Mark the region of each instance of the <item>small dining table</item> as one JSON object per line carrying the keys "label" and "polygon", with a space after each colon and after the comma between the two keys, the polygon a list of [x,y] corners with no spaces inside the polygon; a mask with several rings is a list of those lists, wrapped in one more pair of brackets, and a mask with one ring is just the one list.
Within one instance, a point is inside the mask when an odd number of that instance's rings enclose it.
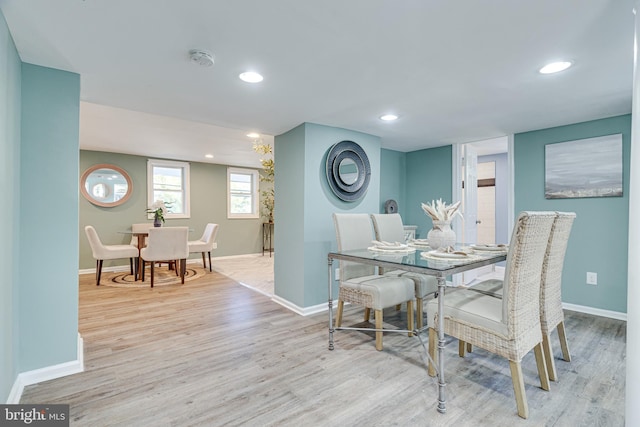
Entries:
{"label": "small dining table", "polygon": [[[436,369],[438,380],[438,412],[446,413],[445,377],[444,372],[445,367],[444,352],[445,345],[444,322],[444,301],[446,288],[450,286],[445,279],[449,276],[506,260],[507,254],[506,248],[502,250],[474,250],[469,257],[455,258],[437,258],[431,255],[432,249],[424,246],[412,252],[391,252],[387,253],[365,249],[330,252],[328,256],[328,282],[329,342],[329,351],[334,349],[333,333],[337,330],[355,330],[370,331],[372,329],[348,327],[333,327],[333,271],[332,266],[333,260],[347,261],[376,266],[392,270],[402,270],[436,277],[438,286],[438,315],[437,319],[438,331],[438,359]],[[425,326],[420,330],[410,331],[423,342],[419,334],[429,327]],[[455,250],[468,250],[467,246],[456,243]],[[394,329],[382,329],[386,332],[399,332],[406,333],[406,330]]]}
{"label": "small dining table", "polygon": [[[134,277],[135,281],[139,280],[142,276],[141,273],[144,266],[144,262],[140,255],[141,249],[145,247],[146,243],[146,239],[149,234],[148,230],[135,232],[131,230],[125,230],[118,233],[131,235],[137,238],[138,260],[137,265],[137,269]],[[193,229],[189,227],[189,232],[193,232]]]}

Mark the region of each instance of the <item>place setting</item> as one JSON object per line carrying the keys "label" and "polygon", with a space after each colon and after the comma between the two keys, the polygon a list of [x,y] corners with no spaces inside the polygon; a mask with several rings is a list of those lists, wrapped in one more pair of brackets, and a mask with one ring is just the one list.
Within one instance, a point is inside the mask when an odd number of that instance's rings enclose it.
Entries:
{"label": "place setting", "polygon": [[412,247],[405,243],[397,242],[388,242],[384,241],[372,240],[372,245],[367,249],[374,252],[387,253],[411,253],[416,251],[416,248]]}

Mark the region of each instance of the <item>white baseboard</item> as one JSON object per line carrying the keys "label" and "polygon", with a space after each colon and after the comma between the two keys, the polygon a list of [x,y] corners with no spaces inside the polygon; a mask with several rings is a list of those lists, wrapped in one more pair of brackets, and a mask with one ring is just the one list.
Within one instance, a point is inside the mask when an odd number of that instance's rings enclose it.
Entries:
{"label": "white baseboard", "polygon": [[563,303],[562,305],[564,309],[598,316],[610,318],[618,320],[627,321],[627,313],[618,312],[595,308],[591,307],[572,304],[567,303]]}
{"label": "white baseboard", "polygon": [[307,316],[322,312],[327,311],[328,307],[328,303],[324,303],[313,306],[305,307],[300,307],[283,298],[276,295],[273,295],[271,300],[294,312],[298,314],[303,316]]}
{"label": "white baseboard", "polygon": [[16,404],[20,403],[21,396],[24,390],[24,387],[41,382],[74,374],[79,373],[84,371],[84,358],[83,339],[78,332],[77,349],[77,359],[73,361],[63,363],[25,372],[20,373],[17,377],[7,399],[7,404]]}

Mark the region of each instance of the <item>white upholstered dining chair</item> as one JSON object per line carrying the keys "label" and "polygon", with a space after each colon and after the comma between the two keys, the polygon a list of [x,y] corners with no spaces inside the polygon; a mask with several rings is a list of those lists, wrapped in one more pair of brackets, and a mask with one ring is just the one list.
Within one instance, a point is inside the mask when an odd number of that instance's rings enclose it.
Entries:
{"label": "white upholstered dining chair", "polygon": [[[413,308],[414,286],[413,281],[407,278],[385,276],[376,274],[375,266],[345,261],[340,261],[339,266],[340,270],[338,303],[335,323],[336,327],[340,327],[342,322],[343,310],[345,302],[365,307],[365,321],[368,321],[370,309],[374,310],[376,334],[376,350],[382,350],[383,324],[383,309],[407,302],[408,331],[413,331]],[[344,214],[334,213],[333,216],[339,252],[354,249],[365,249],[370,246],[373,236],[371,220],[369,214]]]}
{"label": "white upholstered dining chair", "polygon": [[[553,381],[557,381],[557,373],[550,338],[551,332],[557,328],[563,359],[567,362],[571,360],[565,329],[561,294],[562,274],[567,246],[571,230],[576,214],[572,212],[558,212],[552,228],[543,263],[540,292],[540,320],[543,339],[543,347],[549,379]],[[492,279],[478,283],[469,289],[501,298],[503,294],[503,280]]]}
{"label": "white upholstered dining chair", "polygon": [[154,285],[154,264],[157,262],[166,262],[169,260],[177,260],[176,269],[180,269],[181,284],[184,284],[184,277],[186,269],[186,259],[189,255],[188,244],[188,227],[160,227],[148,229],[149,233],[147,246],[141,249],[140,254],[143,261],[142,268],[142,279],[144,282],[145,268],[146,262],[150,262],[151,285],[152,289]]}
{"label": "white upholstered dining chair", "polygon": [[[436,277],[400,270],[385,271],[384,274],[389,276],[410,278],[414,283],[416,305],[415,309],[417,322],[417,329],[423,328],[423,302],[424,298],[437,292],[437,281]],[[392,214],[372,214],[371,216],[374,227],[375,235],[377,241],[400,242],[404,244],[405,234],[401,216],[396,213]]]}
{"label": "white upholstered dining chair", "polygon": [[[539,309],[539,302],[542,267],[551,230],[556,216],[555,212],[522,212],[518,217],[513,230],[508,253],[503,290],[504,298],[500,299],[467,289],[458,289],[444,295],[444,333],[465,342],[506,358],[509,360],[513,386],[516,398],[518,416],[528,418],[528,406],[525,393],[521,364],[521,360],[530,350],[534,350],[541,386],[544,390],[549,390],[549,383],[545,360],[543,353]],[[436,333],[438,310],[437,299],[427,303],[429,334],[429,353],[434,361],[436,356]],[[435,375],[433,365],[429,362],[429,375]]]}
{"label": "white upholstered dining chair", "polygon": [[[132,224],[131,229],[132,233],[134,233],[147,232],[150,228],[154,228],[154,224],[151,222],[147,222],[149,223],[136,223]],[[138,236],[132,234],[131,240],[130,244],[137,247],[138,245]]]}
{"label": "white upholstered dining chair", "polygon": [[138,257],[138,249],[130,245],[104,245],[100,239],[94,227],[89,225],[85,226],[85,230],[92,252],[93,257],[96,259],[96,285],[99,286],[100,282],[102,269],[104,260],[108,260],[125,258],[129,258],[131,274],[134,274],[133,267],[133,259]]}
{"label": "white upholstered dining chair", "polygon": [[188,241],[189,253],[202,253],[203,266],[206,270],[205,253],[208,252],[209,266],[210,273],[212,271],[211,258],[211,251],[217,248],[216,238],[219,226],[218,224],[208,223],[205,228],[202,237],[198,240],[192,241]]}

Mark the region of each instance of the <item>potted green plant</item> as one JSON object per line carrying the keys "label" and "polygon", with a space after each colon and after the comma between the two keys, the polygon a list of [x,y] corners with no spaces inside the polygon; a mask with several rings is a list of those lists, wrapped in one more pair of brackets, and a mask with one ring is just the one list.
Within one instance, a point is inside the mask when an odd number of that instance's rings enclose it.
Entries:
{"label": "potted green plant", "polygon": [[167,208],[165,203],[160,200],[156,200],[151,207],[147,209],[147,213],[154,215],[154,227],[160,227],[165,221],[165,216],[167,212]]}

